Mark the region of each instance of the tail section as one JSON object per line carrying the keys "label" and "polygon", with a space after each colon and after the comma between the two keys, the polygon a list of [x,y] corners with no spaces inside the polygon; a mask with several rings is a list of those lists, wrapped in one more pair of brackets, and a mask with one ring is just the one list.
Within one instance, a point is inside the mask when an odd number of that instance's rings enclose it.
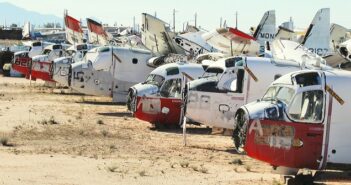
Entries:
{"label": "tail section", "polygon": [[66,37],[67,41],[71,44],[83,43],[83,31],[80,24],[80,21],[68,15],[66,11],[64,17],[66,29]]}
{"label": "tail section", "polygon": [[267,42],[271,43],[274,40],[276,31],[276,21],[275,10],[266,11],[262,18],[253,35],[253,37],[255,37],[259,43],[261,47],[261,52],[263,51],[264,53],[264,48]]}
{"label": "tail section", "polygon": [[89,32],[89,42],[95,44],[104,45],[108,45],[109,41],[107,32],[104,29],[101,23],[98,22],[89,18],[87,18],[87,25]]}
{"label": "tail section", "polygon": [[328,8],[323,8],[325,9],[320,9],[316,14],[311,23],[305,35],[305,37],[303,41],[302,40],[302,44],[312,52],[317,54],[321,56],[323,56],[327,55],[330,51],[330,9]]}
{"label": "tail section", "polygon": [[158,55],[166,55],[170,53],[183,53],[182,49],[178,47],[174,42],[173,44],[173,38],[176,36],[174,32],[171,32],[169,25],[165,22],[153,16],[143,12],[142,17],[142,41],[146,48],[147,48]]}

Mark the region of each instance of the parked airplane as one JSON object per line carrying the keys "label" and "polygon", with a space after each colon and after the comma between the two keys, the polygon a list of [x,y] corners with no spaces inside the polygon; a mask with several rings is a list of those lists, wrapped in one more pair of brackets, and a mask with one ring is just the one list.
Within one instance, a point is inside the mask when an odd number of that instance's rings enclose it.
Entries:
{"label": "parked airplane", "polygon": [[133,112],[134,116],[139,119],[152,123],[157,127],[166,126],[178,126],[180,119],[182,119],[180,114],[181,110],[182,102],[181,88],[183,83],[184,83],[182,75],[185,74],[188,78],[195,79],[199,77],[204,73],[204,69],[202,65],[198,64],[186,63],[181,62],[179,63],[174,63],[162,65],[151,72],[144,82],[133,86],[129,90],[127,106],[129,110]]}
{"label": "parked airplane", "polygon": [[50,74],[53,80],[63,86],[69,86],[68,81],[68,80],[70,73],[71,64],[83,60],[88,51],[96,47],[96,46],[89,44],[77,44],[70,47],[65,51],[69,55],[67,56],[58,58],[53,61],[52,71]]}
{"label": "parked airplane", "polygon": [[208,66],[207,70],[202,78],[189,82],[186,99],[184,101],[186,104],[186,110],[185,115],[187,119],[213,127],[233,129],[234,115],[239,107],[262,96],[265,89],[270,83],[281,76],[290,72],[299,70],[311,65],[313,64],[295,61],[279,60],[270,58],[248,57],[230,57],[228,58],[224,58]]}
{"label": "parked airplane", "polygon": [[238,150],[242,149],[246,151],[247,155],[258,160],[266,162],[272,165],[276,170],[283,170],[285,174],[295,175],[299,169],[305,168],[315,170],[323,170],[327,169],[342,170],[349,169],[351,164],[351,160],[349,156],[350,140],[348,125],[350,105],[349,87],[345,84],[351,80],[351,73],[346,71],[335,69],[324,70],[305,70],[293,72],[284,76],[273,82],[261,99],[241,107],[235,117],[235,128],[233,136],[235,146]]}
{"label": "parked airplane", "polygon": [[88,52],[82,61],[72,64],[68,80],[68,83],[72,89],[85,94],[108,96],[112,96],[114,102],[126,102],[127,93],[129,88],[139,82],[144,80],[147,75],[154,69],[148,65],[148,60],[152,57],[152,53],[148,50],[133,48],[114,47],[110,46],[104,46],[102,47],[94,48]]}

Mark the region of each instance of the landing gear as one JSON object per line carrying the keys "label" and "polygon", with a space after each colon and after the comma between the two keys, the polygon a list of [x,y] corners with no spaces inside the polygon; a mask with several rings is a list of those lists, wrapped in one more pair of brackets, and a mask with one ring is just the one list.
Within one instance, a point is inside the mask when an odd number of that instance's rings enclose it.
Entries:
{"label": "landing gear", "polygon": [[312,175],[313,174],[298,174],[295,176],[285,176],[284,179],[286,185],[313,185],[314,179]]}

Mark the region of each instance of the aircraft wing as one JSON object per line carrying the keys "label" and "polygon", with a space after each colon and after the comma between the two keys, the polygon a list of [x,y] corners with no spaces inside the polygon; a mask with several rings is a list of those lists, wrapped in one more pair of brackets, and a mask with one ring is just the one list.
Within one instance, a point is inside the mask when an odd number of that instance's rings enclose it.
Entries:
{"label": "aircraft wing", "polygon": [[305,65],[313,65],[319,62],[323,65],[327,62],[321,57],[316,54],[311,52],[305,47],[300,44],[300,43],[288,40],[284,40],[276,39],[272,42],[271,48],[272,54],[274,59],[278,59],[294,61],[300,64],[305,63]]}
{"label": "aircraft wing", "polygon": [[260,45],[259,44],[254,37],[245,33],[240,31],[240,30],[232,28],[221,28],[214,31],[203,34],[202,36],[205,41],[221,52],[235,55],[242,54],[246,54],[251,56],[255,56],[259,53],[259,49]]}

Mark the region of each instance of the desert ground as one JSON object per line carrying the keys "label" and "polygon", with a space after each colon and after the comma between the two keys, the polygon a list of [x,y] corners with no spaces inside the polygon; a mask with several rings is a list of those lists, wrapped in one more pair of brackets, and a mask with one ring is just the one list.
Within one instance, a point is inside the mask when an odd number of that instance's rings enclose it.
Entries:
{"label": "desert ground", "polygon": [[[223,185],[228,184],[283,184],[281,176],[271,172],[271,166],[236,153],[233,149],[231,137],[211,134],[211,130],[204,127],[192,126],[188,130],[187,140],[189,146],[183,147],[182,130],[156,130],[148,123],[133,118],[124,105],[118,105],[111,103],[111,98],[105,97],[84,96],[62,88],[51,89],[43,86],[43,81],[31,82],[22,78],[8,78],[0,76],[0,184],[52,184],[56,185],[105,184],[180,184],[184,185],[209,184]],[[331,184],[347,183],[346,179],[335,181],[325,180],[324,183]]]}

